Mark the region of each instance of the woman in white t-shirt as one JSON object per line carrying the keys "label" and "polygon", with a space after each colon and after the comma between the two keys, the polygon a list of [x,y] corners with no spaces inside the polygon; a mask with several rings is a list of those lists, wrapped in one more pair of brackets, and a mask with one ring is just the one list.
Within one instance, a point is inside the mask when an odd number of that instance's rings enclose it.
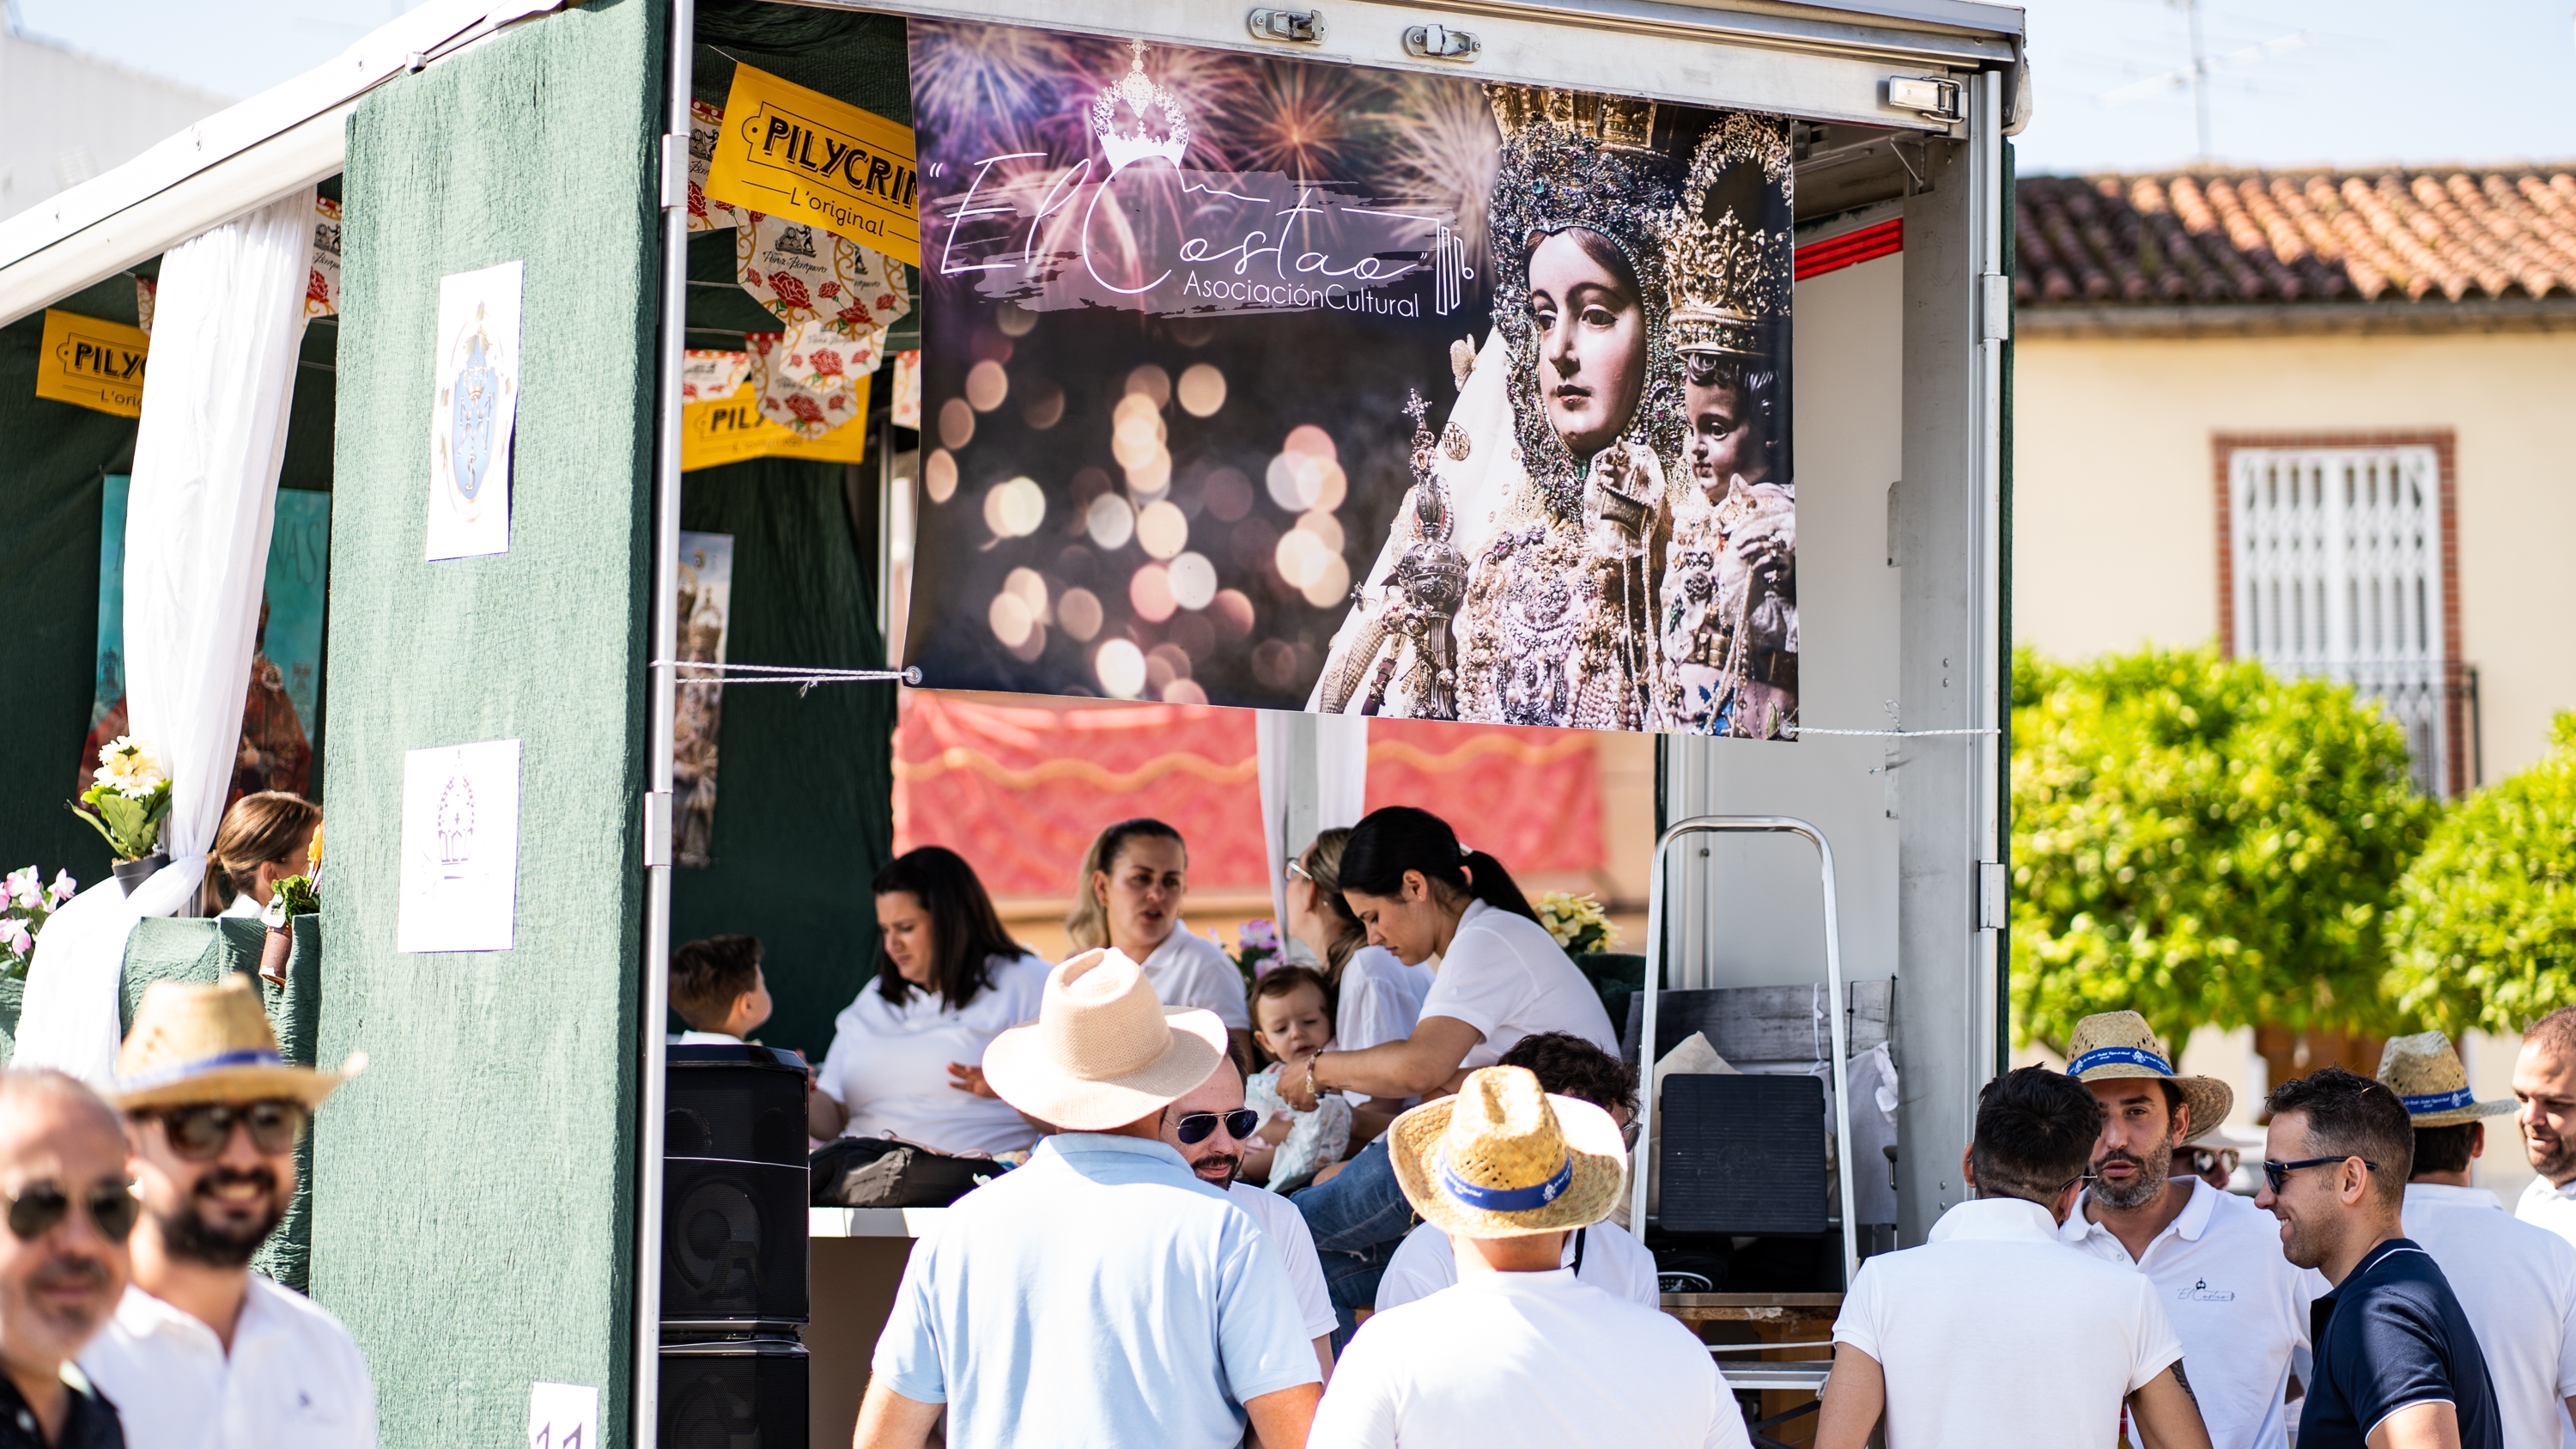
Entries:
{"label": "woman in white t-shirt", "polygon": [[1037,1018],[1048,965],[1009,937],[972,867],[950,850],[927,845],[891,861],[873,880],[881,943],[878,975],[836,1019],[836,1032],[809,1099],[809,1133],[816,1138],[888,1135],[947,1153],[998,1153],[1031,1147],[1040,1130],[992,1093],[979,1067],[986,1047],[1002,1030]]}
{"label": "woman in white t-shirt", "polygon": [[[1410,1036],[1416,1026],[1423,997],[1434,977],[1428,964],[1408,966],[1384,947],[1368,944],[1366,931],[1343,898],[1338,875],[1349,828],[1323,830],[1302,855],[1289,861],[1284,892],[1288,932],[1320,961],[1335,1004],[1333,1047],[1352,1052]],[[1354,1105],[1351,1141],[1354,1148],[1374,1139],[1411,1102],[1404,1098],[1369,1098]]]}
{"label": "woman in white t-shirt", "polygon": [[[1338,1090],[1382,1099],[1445,1094],[1466,1071],[1492,1064],[1526,1035],[1564,1031],[1617,1056],[1619,1041],[1595,990],[1551,937],[1499,860],[1463,847],[1448,824],[1425,810],[1398,806],[1373,811],[1353,828],[1343,848],[1337,877],[1345,902],[1376,944],[1410,967],[1438,958],[1439,964],[1410,1035],[1359,1050],[1326,1050],[1308,1058],[1303,1074],[1282,1074],[1279,1093],[1294,1110],[1312,1110],[1318,1091]],[[1373,1305],[1379,1275],[1410,1225],[1411,1213],[1380,1140],[1353,1157],[1343,1171],[1293,1195],[1325,1260],[1337,1305],[1346,1312]]]}
{"label": "woman in white t-shirt", "polygon": [[1067,934],[1076,952],[1110,946],[1137,963],[1165,1006],[1211,1010],[1228,1029],[1238,1064],[1251,1062],[1251,1024],[1242,974],[1219,946],[1191,931],[1180,915],[1187,891],[1188,852],[1179,831],[1162,821],[1142,817],[1114,823],[1102,831],[1087,851],[1078,877],[1076,903],[1066,920]]}

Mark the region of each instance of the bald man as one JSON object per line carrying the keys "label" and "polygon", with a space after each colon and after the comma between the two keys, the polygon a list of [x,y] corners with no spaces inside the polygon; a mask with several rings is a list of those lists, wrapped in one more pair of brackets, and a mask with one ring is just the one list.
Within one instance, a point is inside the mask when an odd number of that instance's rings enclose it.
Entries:
{"label": "bald man", "polygon": [[126,1244],[140,1208],[125,1179],[126,1139],[120,1118],[102,1099],[68,1076],[48,1071],[0,1071],[0,1203],[5,1203],[8,1232],[0,1235],[0,1449],[123,1449],[124,1438],[115,1408],[90,1385],[65,1369],[111,1316],[131,1274]]}

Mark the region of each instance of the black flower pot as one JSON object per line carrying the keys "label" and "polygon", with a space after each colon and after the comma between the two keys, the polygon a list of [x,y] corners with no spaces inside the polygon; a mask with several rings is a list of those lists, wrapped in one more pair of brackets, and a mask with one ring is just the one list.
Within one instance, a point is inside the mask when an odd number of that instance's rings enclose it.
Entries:
{"label": "black flower pot", "polygon": [[136,860],[115,862],[112,866],[112,873],[124,893],[128,895],[137,887],[169,862],[169,856],[164,852],[157,850],[151,854]]}

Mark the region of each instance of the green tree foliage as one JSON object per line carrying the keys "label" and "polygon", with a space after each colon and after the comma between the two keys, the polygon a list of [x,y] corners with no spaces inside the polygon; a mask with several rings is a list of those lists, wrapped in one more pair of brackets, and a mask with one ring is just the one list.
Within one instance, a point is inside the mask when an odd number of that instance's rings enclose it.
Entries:
{"label": "green tree foliage", "polygon": [[2058,666],[2025,651],[2016,660],[2013,730],[2013,953],[2011,989],[2017,1036],[2062,1048],[2075,1021],[2097,1011],[2136,1009],[2177,1049],[2192,1026],[2274,1023],[2300,1028],[2388,1031],[2398,1021],[2378,985],[2386,964],[2383,919],[2398,880],[2424,839],[2432,807],[2411,788],[2403,733],[2344,685],[2278,678],[2256,662],[2223,660],[2214,650],[2150,651]]}
{"label": "green tree foliage", "polygon": [[2387,984],[2400,1010],[2453,1035],[2469,1027],[2510,1034],[2555,1008],[2576,1002],[2576,712],[2554,721],[2552,752],[2540,764],[2460,802],[2433,831],[2421,855],[2402,879],[2389,929],[2393,960]]}

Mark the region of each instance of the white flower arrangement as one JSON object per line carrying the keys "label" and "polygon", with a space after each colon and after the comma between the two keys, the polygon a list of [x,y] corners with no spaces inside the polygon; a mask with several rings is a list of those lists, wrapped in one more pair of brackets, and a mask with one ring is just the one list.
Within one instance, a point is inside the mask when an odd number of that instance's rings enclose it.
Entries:
{"label": "white flower arrangement", "polygon": [[75,803],[68,807],[102,834],[118,863],[149,857],[157,847],[170,804],[170,782],[168,774],[147,743],[130,735],[116,738],[100,749],[96,783],[79,798],[88,810]]}
{"label": "white flower arrangement", "polygon": [[1537,916],[1561,948],[1571,956],[1606,952],[1620,944],[1621,935],[1594,894],[1576,895],[1564,892],[1549,892],[1537,902]]}

